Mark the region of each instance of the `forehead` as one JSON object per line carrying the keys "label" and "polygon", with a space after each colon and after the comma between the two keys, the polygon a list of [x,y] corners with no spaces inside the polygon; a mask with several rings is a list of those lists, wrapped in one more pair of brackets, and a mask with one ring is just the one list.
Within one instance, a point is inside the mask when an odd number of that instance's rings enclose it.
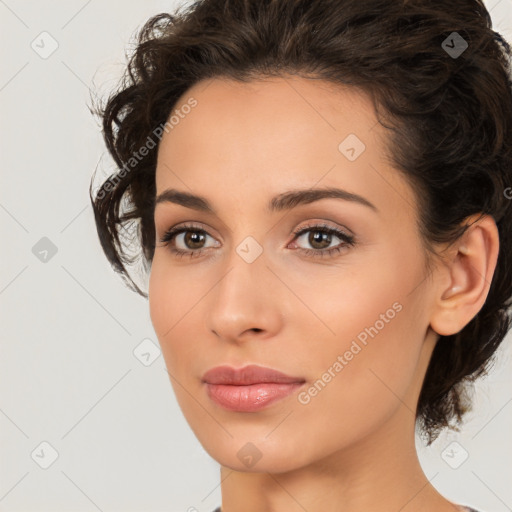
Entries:
{"label": "forehead", "polygon": [[262,195],[271,196],[288,189],[318,186],[341,186],[353,192],[373,198],[372,202],[395,201],[399,195],[410,204],[414,203],[411,191],[398,172],[390,167],[385,158],[386,135],[378,121],[371,101],[367,95],[355,89],[331,84],[321,80],[293,77],[276,77],[269,79],[245,82],[216,78],[197,83],[182,95],[173,110],[175,123],[163,136],[159,148],[156,178],[157,194],[168,188],[190,189],[201,195],[208,195],[209,189],[227,195],[242,194],[249,203]]}
{"label": "forehead", "polygon": [[175,125],[164,137],[172,131],[176,144],[193,135],[201,145],[213,140],[217,145],[220,138],[226,145],[231,142],[222,135],[235,135],[238,145],[245,143],[243,150],[253,148],[256,153],[260,147],[270,148],[281,147],[284,152],[288,148],[295,150],[304,139],[325,138],[325,144],[337,145],[344,132],[348,130],[362,138],[376,126],[377,120],[370,100],[366,94],[356,89],[335,85],[322,80],[290,76],[283,76],[244,82],[218,78],[201,81],[184,93],[175,105],[174,112],[180,113],[193,98],[197,105],[186,114],[179,116],[179,128]]}

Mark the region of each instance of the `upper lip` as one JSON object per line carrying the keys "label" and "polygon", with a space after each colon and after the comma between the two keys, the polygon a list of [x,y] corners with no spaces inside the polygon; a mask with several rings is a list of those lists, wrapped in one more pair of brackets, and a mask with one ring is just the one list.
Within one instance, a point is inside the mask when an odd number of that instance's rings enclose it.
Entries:
{"label": "upper lip", "polygon": [[260,383],[304,383],[305,379],[298,377],[293,377],[267,367],[263,367],[256,365],[249,365],[238,369],[228,366],[220,366],[212,368],[205,373],[202,378],[203,382],[211,384],[236,385],[248,385]]}

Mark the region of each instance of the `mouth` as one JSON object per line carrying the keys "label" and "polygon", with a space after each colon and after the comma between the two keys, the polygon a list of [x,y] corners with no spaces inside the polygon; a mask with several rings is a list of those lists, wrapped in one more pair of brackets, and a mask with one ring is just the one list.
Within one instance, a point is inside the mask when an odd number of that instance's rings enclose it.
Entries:
{"label": "mouth", "polygon": [[251,365],[238,369],[227,366],[221,366],[213,368],[205,373],[202,380],[205,385],[208,396],[213,402],[227,410],[242,412],[254,412],[262,409],[277,401],[285,398],[301,387],[305,383],[305,379],[301,377],[293,377],[269,368],[254,365]]}

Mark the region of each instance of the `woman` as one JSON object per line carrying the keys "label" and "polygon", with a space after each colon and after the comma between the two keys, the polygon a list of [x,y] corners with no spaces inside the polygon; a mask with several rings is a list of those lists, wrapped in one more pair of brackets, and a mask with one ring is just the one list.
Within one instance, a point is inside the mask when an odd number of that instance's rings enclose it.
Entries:
{"label": "woman", "polygon": [[[485,372],[510,326],[512,215],[508,187],[512,181],[512,87],[508,74],[509,45],[492,29],[488,13],[481,1],[285,0],[204,0],[174,14],[156,15],[145,24],[122,86],[97,113],[102,116],[105,140],[119,170],[91,196],[101,245],[112,265],[136,291],[149,298],[150,313],[178,402],[187,421],[206,451],[221,464],[222,512],[299,511],[447,512],[473,509],[448,501],[429,483],[419,464],[414,444],[415,426],[431,443],[443,428],[456,427],[469,407],[467,384]],[[150,281],[147,295],[129,276],[128,264],[133,262],[117,229],[134,221]]]}

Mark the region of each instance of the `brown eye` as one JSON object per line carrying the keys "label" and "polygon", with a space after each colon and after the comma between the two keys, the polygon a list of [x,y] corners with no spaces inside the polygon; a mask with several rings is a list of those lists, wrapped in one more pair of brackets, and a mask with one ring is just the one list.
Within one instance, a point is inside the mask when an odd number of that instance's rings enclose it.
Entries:
{"label": "brown eye", "polygon": [[[355,245],[355,237],[344,232],[336,228],[326,225],[315,225],[313,226],[308,226],[296,232],[296,240],[304,239],[302,243],[309,244],[311,248],[299,247],[299,250],[305,251],[307,255],[320,256],[329,255],[340,251],[344,248]],[[337,238],[339,241],[335,246],[329,247]]]}
{"label": "brown eye", "polygon": [[321,231],[317,231],[311,230],[308,237],[308,243],[315,249],[325,249],[331,244],[332,234]]}
{"label": "brown eye", "polygon": [[204,244],[205,238],[204,232],[194,231],[188,231],[183,233],[184,234],[183,241],[187,249],[197,249],[202,248],[202,244]]}
{"label": "brown eye", "polygon": [[[165,245],[169,245],[172,253],[182,256],[186,255],[193,256],[198,256],[205,250],[211,247],[218,246],[218,242],[204,230],[191,225],[182,225],[182,226],[170,228],[159,241]],[[208,237],[212,239],[215,243],[209,247],[205,245]]]}

